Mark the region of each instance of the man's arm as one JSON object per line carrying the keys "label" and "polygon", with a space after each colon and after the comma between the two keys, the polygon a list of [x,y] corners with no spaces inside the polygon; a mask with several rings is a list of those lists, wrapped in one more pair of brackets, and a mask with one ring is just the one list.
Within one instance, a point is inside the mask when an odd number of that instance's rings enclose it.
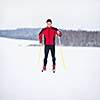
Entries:
{"label": "man's arm", "polygon": [[53,27],[54,31],[55,29],[55,34],[60,37],[62,36],[62,32],[61,32],[56,28]]}
{"label": "man's arm", "polygon": [[39,41],[41,45],[42,43],[42,37],[44,29],[42,29],[39,34]]}

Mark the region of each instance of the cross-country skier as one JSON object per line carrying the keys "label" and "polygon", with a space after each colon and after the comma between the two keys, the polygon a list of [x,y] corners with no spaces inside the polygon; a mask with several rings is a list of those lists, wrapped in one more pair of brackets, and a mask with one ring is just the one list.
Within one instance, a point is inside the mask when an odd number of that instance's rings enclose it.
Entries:
{"label": "cross-country skier", "polygon": [[55,37],[56,35],[60,37],[62,36],[62,33],[56,28],[52,27],[52,20],[51,19],[47,19],[46,23],[47,25],[47,27],[43,28],[39,34],[39,41],[41,46],[42,44],[42,35],[44,35],[44,42],[45,46],[44,51],[45,56],[44,57],[44,63],[43,67],[42,72],[45,71],[46,71],[47,60],[48,56],[49,50],[51,50],[52,60],[53,63],[52,68],[53,72],[55,72],[56,64],[55,51]]}

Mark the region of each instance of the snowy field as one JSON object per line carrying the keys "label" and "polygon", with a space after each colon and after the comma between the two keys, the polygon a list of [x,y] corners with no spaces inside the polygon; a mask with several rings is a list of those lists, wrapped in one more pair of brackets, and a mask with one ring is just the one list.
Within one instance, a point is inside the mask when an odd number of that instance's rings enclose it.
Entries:
{"label": "snowy field", "polygon": [[62,62],[60,54],[60,48],[56,46],[56,60],[57,66],[56,73],[52,73],[52,60],[50,52],[49,53],[47,69],[47,71],[42,73],[41,71],[43,62],[44,53],[43,50],[44,47],[42,47],[42,53],[40,57],[40,64],[37,64],[38,57],[39,53],[39,46],[26,46],[31,44],[35,44],[39,43],[35,41],[21,40],[16,40],[12,39],[0,38],[0,100],[100,100],[100,48],[84,47],[64,47],[62,48],[64,56],[64,59],[67,67],[65,71],[63,64],[62,63]]}

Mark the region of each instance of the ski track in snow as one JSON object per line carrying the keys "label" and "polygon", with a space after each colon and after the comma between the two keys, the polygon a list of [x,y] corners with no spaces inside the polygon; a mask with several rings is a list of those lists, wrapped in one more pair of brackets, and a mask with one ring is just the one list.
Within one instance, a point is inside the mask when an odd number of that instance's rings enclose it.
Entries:
{"label": "ski track in snow", "polygon": [[27,46],[28,44],[32,44],[36,43],[38,44],[39,43],[35,41],[23,40],[16,40],[12,39],[0,38],[0,100],[100,100],[100,76],[100,48],[86,47],[64,47],[62,48],[64,56],[65,63],[67,67],[65,71],[63,64],[62,63],[62,62],[60,54],[60,48],[56,46],[56,61],[57,65],[56,69],[56,73],[52,73],[52,62],[51,53],[49,52],[47,68],[47,71],[42,73],[41,71],[43,63],[44,53],[43,49],[45,48],[43,46],[42,49],[42,53],[40,59],[40,64],[37,64],[38,55],[40,46]]}

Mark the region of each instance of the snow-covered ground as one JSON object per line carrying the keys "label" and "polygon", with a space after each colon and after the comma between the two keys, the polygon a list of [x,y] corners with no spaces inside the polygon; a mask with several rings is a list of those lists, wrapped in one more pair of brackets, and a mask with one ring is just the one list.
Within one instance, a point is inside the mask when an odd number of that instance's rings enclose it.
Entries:
{"label": "snow-covered ground", "polygon": [[100,100],[100,48],[76,47],[64,47],[62,48],[64,56],[64,59],[67,67],[65,71],[63,64],[62,63],[62,62],[60,54],[60,48],[56,46],[56,55],[57,65],[56,74],[52,73],[52,60],[50,52],[49,53],[48,63],[47,67],[47,71],[43,73],[41,71],[43,60],[42,62],[44,56],[43,53],[43,48],[45,47],[42,47],[42,53],[40,59],[40,64],[37,64],[38,57],[39,53],[39,46],[28,46],[26,45],[37,43],[36,41],[20,40],[8,39],[4,38],[0,38],[0,100]]}

